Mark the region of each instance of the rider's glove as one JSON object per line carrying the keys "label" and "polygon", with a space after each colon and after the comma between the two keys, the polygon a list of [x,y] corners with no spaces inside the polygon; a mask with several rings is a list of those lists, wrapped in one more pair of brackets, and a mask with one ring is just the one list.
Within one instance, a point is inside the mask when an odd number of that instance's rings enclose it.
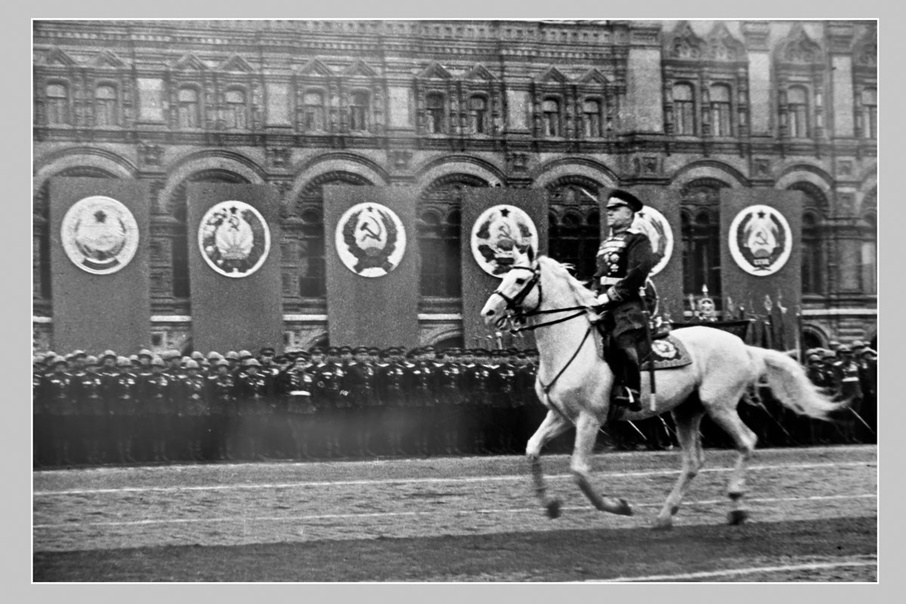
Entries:
{"label": "rider's glove", "polygon": [[607,294],[607,293],[603,293],[599,295],[598,295],[596,299],[597,305],[606,305],[609,301],[610,303],[610,299]]}

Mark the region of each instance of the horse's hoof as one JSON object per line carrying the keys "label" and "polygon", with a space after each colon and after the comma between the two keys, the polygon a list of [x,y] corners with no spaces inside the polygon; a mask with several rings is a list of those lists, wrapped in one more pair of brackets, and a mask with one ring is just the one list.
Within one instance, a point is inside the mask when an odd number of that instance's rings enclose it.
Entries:
{"label": "horse's hoof", "polygon": [[669,518],[662,520],[659,518],[651,528],[656,531],[663,531],[672,530],[673,527],[672,520]]}
{"label": "horse's hoof", "polygon": [[615,510],[615,514],[630,516],[634,515],[631,507],[626,500],[621,498],[617,501],[619,501],[619,507]]}
{"label": "horse's hoof", "polygon": [[735,526],[743,524],[747,520],[748,516],[747,512],[743,510],[731,510],[728,514],[728,524]]}
{"label": "horse's hoof", "polygon": [[559,500],[555,499],[547,503],[546,508],[546,512],[548,517],[552,519],[558,518],[561,514],[561,505]]}

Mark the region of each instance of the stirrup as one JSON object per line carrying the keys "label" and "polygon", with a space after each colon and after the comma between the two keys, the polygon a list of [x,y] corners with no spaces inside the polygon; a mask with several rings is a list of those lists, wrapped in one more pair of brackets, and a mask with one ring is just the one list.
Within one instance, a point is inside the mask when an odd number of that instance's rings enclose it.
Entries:
{"label": "stirrup", "polygon": [[641,399],[639,391],[624,386],[619,394],[614,397],[614,399],[627,407],[630,411],[637,412],[642,411]]}

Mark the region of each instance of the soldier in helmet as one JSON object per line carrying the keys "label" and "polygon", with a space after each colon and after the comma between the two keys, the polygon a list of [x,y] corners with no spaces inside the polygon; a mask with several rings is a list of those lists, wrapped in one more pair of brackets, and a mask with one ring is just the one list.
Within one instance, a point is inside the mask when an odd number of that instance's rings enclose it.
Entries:
{"label": "soldier in helmet", "polygon": [[382,402],[384,409],[385,428],[388,442],[388,452],[392,455],[400,456],[405,454],[403,447],[403,436],[406,408],[408,406],[406,369],[403,362],[403,350],[392,346],[384,351],[388,364],[378,368],[376,379],[378,394]]}
{"label": "soldier in helmet", "polygon": [[369,449],[370,433],[368,429],[369,414],[374,405],[373,400],[376,395],[375,388],[375,369],[368,360],[368,353],[366,347],[361,346],[349,351],[354,357],[345,361],[343,369],[344,373],[343,389],[349,392],[350,412],[346,422],[347,429],[352,436],[355,451],[359,457],[372,457],[376,455]]}
{"label": "soldier in helmet", "polygon": [[[859,378],[859,367],[852,354],[851,348],[846,345],[840,345],[837,350],[838,359],[832,365],[836,388],[839,400],[849,400],[848,408],[856,415],[861,411],[861,407],[863,395]],[[855,435],[855,420],[850,416],[838,423],[843,441],[851,444],[857,442]]]}
{"label": "soldier in helmet", "polygon": [[93,356],[87,356],[84,361],[85,370],[74,374],[73,389],[80,415],[80,432],[82,440],[82,451],[83,459],[91,464],[98,464],[104,462],[102,444],[105,437],[107,406],[104,389],[103,378],[99,373],[98,360]]}
{"label": "soldier in helmet", "polygon": [[443,450],[448,454],[460,454],[460,448],[461,426],[464,419],[462,414],[463,398],[463,388],[462,384],[463,372],[461,365],[458,361],[459,349],[449,348],[440,352],[442,362],[435,367],[435,380],[439,411],[437,422],[440,427],[443,441]]}
{"label": "soldier in helmet", "polygon": [[33,461],[34,467],[40,467],[49,464],[50,458],[48,446],[50,442],[48,438],[48,416],[43,387],[46,373],[44,367],[45,355],[33,355],[33,396],[32,400],[33,408]]}
{"label": "soldier in helmet", "polygon": [[140,403],[139,378],[133,371],[133,364],[128,357],[118,357],[116,362],[118,373],[110,377],[108,393],[108,400],[113,434],[116,441],[116,452],[120,463],[134,462],[133,443],[135,437],[137,417]]}
{"label": "soldier in helmet", "polygon": [[207,441],[207,431],[211,412],[209,403],[206,396],[206,387],[205,380],[198,362],[190,358],[185,364],[184,369],[185,373],[178,378],[176,387],[178,402],[179,415],[182,424],[181,431],[181,441],[185,443],[185,454],[187,458],[201,462],[204,458],[203,444]]}
{"label": "soldier in helmet", "polygon": [[48,361],[52,371],[45,377],[42,389],[44,393],[47,411],[49,416],[50,438],[54,449],[53,461],[55,465],[70,465],[74,462],[71,457],[72,439],[70,428],[75,408],[73,401],[73,377],[68,371],[69,363],[63,356],[55,356]]}
{"label": "soldier in helmet", "polygon": [[238,374],[236,382],[239,402],[240,418],[240,432],[244,435],[245,457],[249,459],[265,459],[264,450],[264,443],[262,442],[264,418],[266,412],[267,398],[271,389],[266,376],[260,372],[261,364],[256,358],[248,357],[244,360],[242,370]]}
{"label": "soldier in helmet", "polygon": [[166,364],[161,357],[155,355],[150,362],[151,374],[139,373],[139,386],[142,409],[141,417],[148,421],[141,423],[144,430],[144,441],[146,445],[146,452],[152,461],[168,461],[167,443],[171,428],[170,423],[173,407],[173,394],[174,383],[166,373]]}
{"label": "soldier in helmet", "polygon": [[426,456],[430,454],[429,447],[429,439],[432,432],[429,422],[430,413],[434,406],[433,369],[426,360],[426,354],[422,348],[415,348],[408,353],[406,366],[408,387],[411,395],[407,415],[409,419],[409,444],[415,454]]}
{"label": "soldier in helmet", "polygon": [[658,259],[646,234],[631,227],[634,217],[643,207],[642,201],[628,191],[615,190],[610,193],[607,204],[607,219],[611,234],[602,242],[597,254],[597,269],[594,277],[598,290],[598,308],[602,311],[599,320],[606,338],[605,354],[620,385],[614,398],[617,404],[626,405],[632,411],[640,411],[640,359],[648,354],[645,327],[644,302],[640,293]]}
{"label": "soldier in helmet", "polygon": [[206,381],[207,385],[206,390],[208,405],[211,410],[211,436],[210,449],[214,457],[221,460],[232,460],[235,447],[233,442],[239,418],[236,397],[236,387],[229,360],[220,357],[214,364],[216,372],[207,376]]}
{"label": "soldier in helmet", "polygon": [[311,459],[308,446],[312,436],[311,428],[312,424],[311,419],[315,411],[312,399],[313,380],[308,370],[307,363],[309,355],[305,350],[295,353],[291,363],[280,374],[278,380],[278,389],[286,401],[286,410],[288,427],[295,454],[295,459]]}

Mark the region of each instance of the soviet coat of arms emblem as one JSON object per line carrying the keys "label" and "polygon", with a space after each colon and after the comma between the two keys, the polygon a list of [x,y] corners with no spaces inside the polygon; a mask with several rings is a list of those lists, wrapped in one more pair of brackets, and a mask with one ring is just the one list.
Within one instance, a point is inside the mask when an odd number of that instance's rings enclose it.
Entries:
{"label": "soviet coat of arms emblem", "polygon": [[139,230],[134,216],[124,204],[112,198],[104,196],[91,196],[78,201],[70,207],[64,216],[61,226],[62,244],[67,255],[76,266],[89,273],[103,275],[114,273],[124,268],[134,258],[139,242]]}
{"label": "soviet coat of arms emblem", "polygon": [[271,244],[269,227],[258,210],[245,202],[232,200],[217,203],[206,212],[201,221],[198,234],[198,243],[201,254],[205,261],[214,271],[231,278],[241,278],[251,275],[261,267],[267,258]]}
{"label": "soviet coat of arms emblem", "polygon": [[646,234],[651,242],[653,251],[659,255],[659,260],[650,273],[650,277],[658,274],[668,263],[672,255],[674,241],[672,229],[663,214],[650,206],[646,206],[636,214],[632,227]]}
{"label": "soviet coat of arms emblem", "polygon": [[514,261],[517,253],[526,253],[530,248],[535,255],[538,251],[539,239],[536,226],[526,212],[515,206],[502,204],[489,208],[482,213],[473,225],[471,237],[471,247],[474,258],[484,271],[493,276],[501,278],[508,272]]}
{"label": "soviet coat of arms emblem", "polygon": [[766,205],[753,205],[741,211],[733,220],[729,229],[729,246],[732,258],[743,271],[755,276],[766,276],[776,273],[785,265],[792,251],[792,232],[786,219],[778,210]]}
{"label": "soviet coat of arms emblem", "polygon": [[350,208],[341,216],[335,234],[335,246],[342,262],[349,270],[363,277],[374,278],[385,276],[398,266],[405,252],[406,244],[406,233],[400,218],[393,210],[381,204],[369,202],[355,205]]}

